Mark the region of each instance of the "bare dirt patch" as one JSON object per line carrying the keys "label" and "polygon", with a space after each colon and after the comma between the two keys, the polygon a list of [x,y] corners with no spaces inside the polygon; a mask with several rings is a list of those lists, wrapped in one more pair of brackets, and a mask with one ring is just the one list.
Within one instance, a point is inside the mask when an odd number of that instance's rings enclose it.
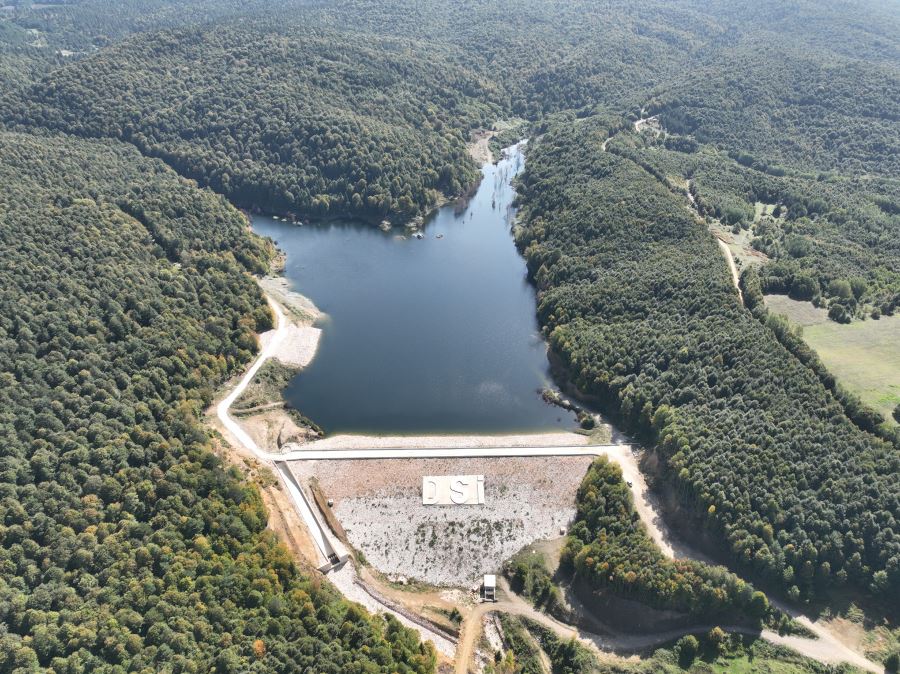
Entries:
{"label": "bare dirt patch", "polygon": [[[300,368],[305,367],[311,362],[315,355],[321,335],[321,329],[308,325],[299,325],[294,321],[285,328],[285,334],[273,356],[286,365]],[[260,336],[261,347],[265,348],[274,335],[274,331],[269,331]]]}
{"label": "bare dirt patch", "polygon": [[651,131],[655,137],[659,137],[664,132],[660,121],[659,114],[651,117],[639,119],[634,122],[634,129],[637,134],[647,130]]}
{"label": "bare dirt patch", "polygon": [[256,443],[259,447],[266,451],[275,452],[284,444],[290,442],[303,442],[312,437],[317,437],[316,433],[307,426],[298,424],[293,416],[284,409],[274,408],[262,412],[258,412],[248,416],[238,415],[237,417],[244,429]]}
{"label": "bare dirt patch", "polygon": [[468,152],[479,165],[483,165],[494,161],[493,153],[490,148],[490,140],[497,132],[493,130],[478,130],[472,132],[467,148]]}
{"label": "bare dirt patch", "polygon": [[[288,281],[282,277],[267,276],[260,280],[261,288],[283,307],[286,319],[277,349],[272,353],[272,360],[266,363],[235,404],[233,412],[245,430],[258,446],[269,452],[277,452],[285,443],[304,443],[321,436],[318,430],[299,414],[286,408],[281,392],[293,376],[313,360],[322,331],[311,324],[323,315],[308,298],[292,290]],[[275,337],[277,331],[273,329],[259,335],[260,349],[265,350]]]}
{"label": "bare dirt patch", "polygon": [[726,225],[719,220],[709,219],[708,226],[711,232],[728,247],[731,254],[736,258],[741,270],[755,264],[761,264],[769,260],[768,256],[752,247],[752,241],[755,235],[753,229],[741,229],[736,233],[732,227]]}
{"label": "bare dirt patch", "polygon": [[232,413],[257,446],[268,452],[277,452],[285,443],[304,443],[321,436],[319,431],[294,410],[289,409],[282,397],[283,390],[301,368],[286,365],[276,358],[265,363],[232,407]]}
{"label": "bare dirt patch", "polygon": [[[264,291],[284,308],[288,322],[284,329],[285,335],[273,356],[286,365],[294,367],[305,367],[311,362],[315,355],[322,330],[313,326],[314,322],[322,317],[322,313],[310,299],[291,289],[290,283],[286,278],[278,276],[267,276],[258,281]],[[265,348],[274,337],[275,329],[259,335],[261,348]]]}
{"label": "bare dirt patch", "polygon": [[[683,188],[688,199],[692,211],[706,223],[710,231],[719,241],[726,255],[730,254],[729,263],[733,274],[749,266],[766,262],[769,258],[763,253],[753,248],[752,241],[755,235],[753,228],[759,219],[759,214],[767,212],[765,207],[761,209],[757,208],[757,216],[752,226],[747,229],[739,228],[737,232],[732,227],[713,217],[703,217],[700,213],[696,199],[692,191],[692,184],[689,179],[683,182]],[[676,186],[679,181],[671,181],[672,186]],[[737,268],[733,267],[736,259]]]}
{"label": "bare dirt patch", "polygon": [[286,278],[279,276],[267,276],[260,279],[259,283],[267,295],[271,297],[285,308],[292,317],[298,320],[300,324],[310,324],[322,316],[322,313],[309,298],[291,289],[290,283]]}
{"label": "bare dirt patch", "polygon": [[[292,462],[291,467],[298,480],[305,482],[315,476],[323,493],[334,502],[333,508],[350,541],[376,569],[434,585],[470,587],[484,574],[499,571],[503,561],[533,541],[557,536],[573,519],[575,493],[591,461],[591,457],[549,457],[543,458],[374,460],[358,461],[314,461]],[[424,506],[421,500],[421,478],[426,475],[451,475],[456,474],[485,474],[485,506]]]}
{"label": "bare dirt patch", "polygon": [[525,120],[518,118],[496,121],[491,129],[480,129],[472,131],[467,146],[467,150],[477,164],[482,165],[495,162],[501,154],[501,148],[511,144],[520,139],[513,134],[515,130],[520,129],[526,124]]}

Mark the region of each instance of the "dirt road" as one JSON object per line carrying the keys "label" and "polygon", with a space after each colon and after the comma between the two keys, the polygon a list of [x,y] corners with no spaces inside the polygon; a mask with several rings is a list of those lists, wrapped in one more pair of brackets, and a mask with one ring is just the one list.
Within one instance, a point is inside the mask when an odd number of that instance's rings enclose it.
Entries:
{"label": "dirt road", "polygon": [[[713,624],[699,624],[676,629],[643,634],[632,634],[610,631],[603,635],[578,629],[537,610],[520,597],[512,593],[505,579],[500,579],[500,601],[476,605],[466,618],[461,629],[456,655],[456,674],[466,674],[473,661],[475,647],[480,635],[483,615],[491,612],[500,611],[528,618],[551,630],[563,640],[575,639],[599,656],[625,655],[649,649],[677,639],[687,634],[704,634],[717,625]],[[809,658],[831,664],[847,662],[866,671],[882,673],[883,668],[846,647],[825,629],[800,617],[799,621],[819,636],[818,640],[795,636],[783,636],[769,630],[757,631],[741,626],[721,626],[725,631],[757,636],[771,643],[788,647]]]}
{"label": "dirt road", "polygon": [[[291,476],[286,473],[283,463],[276,464],[272,456],[260,449],[254,441],[230,415],[230,407],[242,394],[260,369],[268,359],[277,354],[283,340],[287,338],[290,326],[280,305],[271,299],[267,298],[276,318],[276,328],[269,333],[257,358],[235,387],[217,406],[217,416],[231,443],[250,453],[263,464],[273,467],[281,480],[296,511],[306,526],[308,532],[314,543],[321,562],[334,554],[334,548],[326,530],[318,520],[305,496]],[[390,613],[406,626],[418,631],[423,640],[432,640],[439,652],[449,656],[454,646],[443,636],[409,620],[406,616],[381,603],[370,594],[358,591],[358,586],[352,564],[348,562],[339,570],[334,583],[349,599],[363,603],[370,610]]]}
{"label": "dirt road", "polygon": [[739,273],[732,253],[727,243],[717,237],[716,238],[719,246],[727,261],[730,270],[734,285],[737,291],[740,302],[743,306],[744,301],[742,292],[740,288]]}
{"label": "dirt road", "polygon": [[[492,448],[479,448],[472,450],[456,448],[350,450],[323,450],[327,457],[315,457],[334,459],[345,453],[353,458],[398,458],[440,456],[543,456],[583,454],[606,455],[622,467],[624,477],[630,484],[636,508],[652,538],[668,557],[699,557],[685,546],[679,545],[677,539],[665,525],[639,469],[636,456],[628,445],[589,445],[576,447]],[[505,610],[529,617],[549,627],[565,638],[575,636],[599,651],[622,649],[641,649],[676,638],[688,631],[706,631],[710,626],[676,632],[662,632],[644,635],[599,635],[582,633],[541,613],[510,592],[506,592],[504,602],[476,607],[464,625],[457,651],[457,671],[464,671],[470,661],[481,624],[480,614],[493,610]],[[796,611],[778,606],[818,636],[818,640],[795,637],[784,637],[768,631],[761,632],[762,638],[794,649],[803,655],[827,663],[848,662],[868,671],[881,672],[882,668],[846,646],[826,629]],[[229,410],[265,362],[276,353],[286,334],[287,321],[280,306],[270,299],[270,304],[277,317],[276,329],[267,340],[257,359],[234,389],[217,407],[217,415],[223,427],[241,445],[263,463],[271,465],[276,460],[284,461],[287,456],[264,453],[230,415]],[[294,503],[318,544],[315,528],[322,528],[305,498],[293,498]],[[437,641],[442,638],[418,626],[423,638]],[[312,459],[312,454],[297,450],[295,459]],[[389,611],[406,623],[405,618],[384,605],[381,610]],[[729,252],[730,267],[734,265]]]}

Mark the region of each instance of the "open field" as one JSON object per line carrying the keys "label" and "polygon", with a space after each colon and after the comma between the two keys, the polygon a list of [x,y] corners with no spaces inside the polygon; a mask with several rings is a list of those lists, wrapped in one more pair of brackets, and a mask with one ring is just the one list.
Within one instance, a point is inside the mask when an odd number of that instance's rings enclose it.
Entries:
{"label": "open field", "polygon": [[[301,482],[316,477],[324,495],[334,501],[334,511],[352,543],[377,570],[437,585],[472,586],[482,574],[499,571],[503,561],[527,544],[539,539],[558,536],[574,516],[575,493],[592,459],[590,456],[533,458],[306,461],[290,462],[293,472]],[[485,504],[480,506],[455,506],[423,505],[421,495],[422,475],[484,474],[485,478]]]}
{"label": "open field", "polygon": [[900,402],[900,316],[885,316],[878,320],[855,321],[849,324],[840,324],[828,319],[826,310],[814,307],[811,303],[797,301],[781,295],[766,296],[766,304],[771,312],[785,315],[794,323],[803,327],[803,339],[816,351],[823,362],[845,387],[860,396],[863,401],[883,414],[893,424],[892,411]]}
{"label": "open field", "polygon": [[766,306],[770,312],[787,316],[794,324],[804,328],[804,336],[806,326],[823,324],[829,321],[826,309],[814,306],[811,302],[794,300],[786,295],[766,295],[764,299]]}

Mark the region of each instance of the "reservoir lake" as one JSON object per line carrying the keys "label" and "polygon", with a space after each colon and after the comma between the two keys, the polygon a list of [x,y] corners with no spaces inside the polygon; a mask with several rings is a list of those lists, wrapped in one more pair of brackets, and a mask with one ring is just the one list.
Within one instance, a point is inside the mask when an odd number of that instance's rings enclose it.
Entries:
{"label": "reservoir lake", "polygon": [[482,167],[483,180],[468,203],[443,206],[425,223],[421,240],[396,227],[388,233],[364,223],[295,224],[254,215],[253,231],[273,239],[286,254],[284,274],[296,291],[310,298],[326,315],[318,324],[323,332],[314,361],[291,381],[284,394],[289,403],[329,433],[502,433],[569,429],[575,426],[574,414],[544,402],[540,389],[552,386],[546,350],[536,319],[535,290],[527,281],[525,263],[514,245],[511,229],[515,193],[512,182],[525,163],[519,147],[508,148],[499,163]]}

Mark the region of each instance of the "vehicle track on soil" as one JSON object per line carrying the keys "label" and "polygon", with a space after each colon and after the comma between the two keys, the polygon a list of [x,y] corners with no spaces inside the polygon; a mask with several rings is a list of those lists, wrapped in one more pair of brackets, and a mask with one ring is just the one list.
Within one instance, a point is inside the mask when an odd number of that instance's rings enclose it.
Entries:
{"label": "vehicle track on soil", "polygon": [[[327,560],[332,549],[325,528],[317,518],[304,494],[299,489],[299,499],[290,481],[282,472],[272,455],[263,451],[229,413],[232,405],[243,393],[265,362],[273,356],[286,335],[288,322],[280,305],[266,294],[268,302],[276,317],[276,325],[273,335],[235,387],[217,406],[217,416],[223,427],[232,435],[234,440],[248,450],[262,463],[272,468],[288,491],[297,513],[308,529],[322,558]],[[366,592],[378,610],[390,614],[403,624],[419,632],[423,640],[431,640],[442,653],[447,656],[452,645],[446,637],[412,621],[377,599],[373,593]],[[351,562],[346,562],[351,568],[345,570],[340,581],[334,584],[345,595],[358,582]],[[371,602],[367,608],[373,608]]]}
{"label": "vehicle track on soil", "polygon": [[[275,333],[233,390],[217,407],[218,418],[235,439],[264,463],[277,469],[276,463],[289,460],[390,458],[405,459],[444,457],[562,456],[581,455],[607,456],[620,466],[634,498],[635,506],[651,537],[667,557],[709,560],[678,541],[663,519],[638,466],[638,458],[629,445],[589,445],[573,447],[457,448],[343,450],[339,449],[310,451],[298,450],[281,455],[264,452],[229,414],[230,406],[239,398],[265,362],[275,354],[286,332],[287,320],[280,306],[267,295],[267,299],[276,317]],[[599,652],[622,650],[638,650],[671,640],[687,633],[708,631],[713,625],[641,635],[598,635],[581,632],[542,613],[520,598],[508,591],[509,598],[502,602],[477,606],[465,622],[456,651],[457,671],[465,672],[474,652],[474,645],[480,630],[482,615],[493,610],[505,610],[534,619],[567,638],[574,636]],[[758,635],[769,642],[791,648],[803,655],[830,664],[847,662],[867,671],[882,672],[883,668],[846,646],[828,630],[801,613],[777,602],[772,603],[817,636],[817,640],[794,636],[783,636],[768,630],[757,632],[740,627],[726,628],[735,631]],[[321,535],[328,535],[305,497],[293,501],[302,520],[306,523],[318,545],[316,527]],[[391,613],[400,621],[418,630],[423,637],[437,642],[447,639],[411,622],[388,606],[379,603],[379,610]],[[328,546],[319,548],[326,560]],[[466,629],[475,629],[474,637],[467,634]]]}

